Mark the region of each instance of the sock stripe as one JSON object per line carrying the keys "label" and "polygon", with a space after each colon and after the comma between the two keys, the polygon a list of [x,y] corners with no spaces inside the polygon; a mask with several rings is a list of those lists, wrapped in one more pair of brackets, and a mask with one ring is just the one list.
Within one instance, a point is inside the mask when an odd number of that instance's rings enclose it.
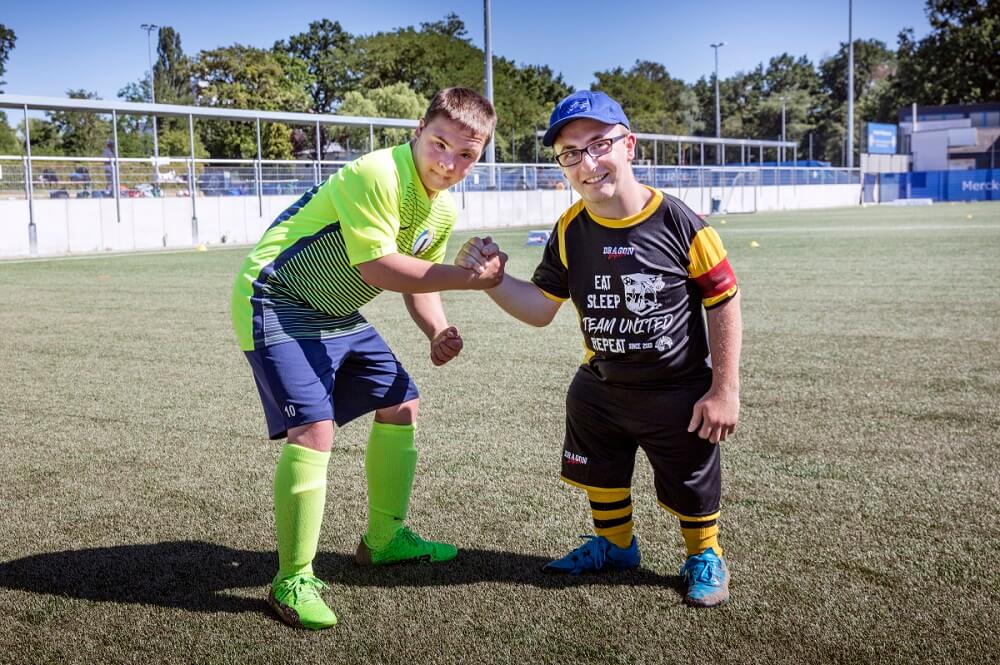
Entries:
{"label": "sock stripe", "polygon": [[605,519],[594,519],[594,523],[595,529],[607,529],[626,524],[632,521],[632,515],[631,512],[624,516],[618,518],[603,520]]}
{"label": "sock stripe", "polygon": [[713,519],[705,522],[693,522],[681,520],[679,525],[683,529],[703,529],[712,527],[717,524],[717,519]]}
{"label": "sock stripe", "polygon": [[632,506],[631,494],[619,501],[601,502],[590,500],[590,505],[593,510],[607,511],[620,509]]}

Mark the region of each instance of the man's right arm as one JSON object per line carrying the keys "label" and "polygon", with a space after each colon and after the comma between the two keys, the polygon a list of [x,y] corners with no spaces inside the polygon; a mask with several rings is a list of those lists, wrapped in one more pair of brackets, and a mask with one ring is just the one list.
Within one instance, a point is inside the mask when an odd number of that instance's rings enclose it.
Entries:
{"label": "man's right arm", "polygon": [[[551,299],[538,287],[532,283],[505,274],[502,282],[497,286],[487,290],[487,294],[503,309],[512,316],[524,322],[540,328],[550,323],[561,305],[561,301]],[[484,238],[475,237],[466,242],[460,249],[455,258],[455,264],[472,272],[485,271],[492,261],[499,257],[506,263],[506,256],[488,235]]]}
{"label": "man's right arm", "polygon": [[495,256],[480,271],[468,270],[459,266],[443,265],[396,253],[390,253],[373,260],[360,263],[357,267],[363,279],[370,285],[386,290],[404,293],[426,293],[450,290],[482,290],[494,287],[504,278],[504,257]]}
{"label": "man's right arm", "polygon": [[562,303],[546,296],[542,290],[532,283],[507,275],[499,285],[486,291],[487,295],[510,315],[530,325],[541,327],[548,325],[552,320]]}

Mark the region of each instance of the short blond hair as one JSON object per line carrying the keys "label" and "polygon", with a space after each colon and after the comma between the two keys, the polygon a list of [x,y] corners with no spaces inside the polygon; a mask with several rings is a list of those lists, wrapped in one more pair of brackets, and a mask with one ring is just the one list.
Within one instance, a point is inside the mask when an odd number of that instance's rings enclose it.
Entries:
{"label": "short blond hair", "polygon": [[497,116],[494,108],[490,101],[474,90],[462,87],[452,87],[438,91],[431,101],[423,117],[424,125],[429,124],[434,118],[442,116],[461,125],[466,129],[484,139],[484,144],[490,141],[497,122]]}

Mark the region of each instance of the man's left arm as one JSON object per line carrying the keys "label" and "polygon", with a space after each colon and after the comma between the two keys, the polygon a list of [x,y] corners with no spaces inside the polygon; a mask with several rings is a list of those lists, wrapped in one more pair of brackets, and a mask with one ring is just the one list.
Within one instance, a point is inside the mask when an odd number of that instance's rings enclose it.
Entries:
{"label": "man's left arm", "polygon": [[713,365],[711,386],[708,392],[695,404],[688,432],[698,431],[698,436],[713,443],[724,441],[734,430],[738,420],[740,404],[739,395],[740,386],[739,371],[742,337],[741,295],[738,290],[735,295],[722,304],[707,310],[707,319],[710,351]]}
{"label": "man's left arm", "polygon": [[458,355],[463,346],[463,341],[456,327],[448,325],[439,292],[403,294],[403,298],[411,318],[430,340],[431,346],[431,359],[434,365],[440,366],[446,363]]}

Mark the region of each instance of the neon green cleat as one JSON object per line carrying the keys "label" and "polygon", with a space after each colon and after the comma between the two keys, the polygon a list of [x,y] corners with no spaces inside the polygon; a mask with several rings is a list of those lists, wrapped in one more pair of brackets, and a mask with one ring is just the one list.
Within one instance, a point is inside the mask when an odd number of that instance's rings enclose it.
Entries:
{"label": "neon green cleat", "polygon": [[268,597],[268,603],[284,622],[294,627],[316,630],[329,628],[337,624],[337,618],[320,596],[320,591],[328,590],[329,586],[312,574],[292,575],[279,581],[273,582]]}
{"label": "neon green cleat", "polygon": [[357,564],[365,566],[372,566],[413,561],[430,562],[445,562],[453,559],[457,556],[458,550],[454,545],[424,540],[405,527],[401,527],[389,544],[380,549],[374,550],[370,548],[364,536],[358,546],[355,557]]}

